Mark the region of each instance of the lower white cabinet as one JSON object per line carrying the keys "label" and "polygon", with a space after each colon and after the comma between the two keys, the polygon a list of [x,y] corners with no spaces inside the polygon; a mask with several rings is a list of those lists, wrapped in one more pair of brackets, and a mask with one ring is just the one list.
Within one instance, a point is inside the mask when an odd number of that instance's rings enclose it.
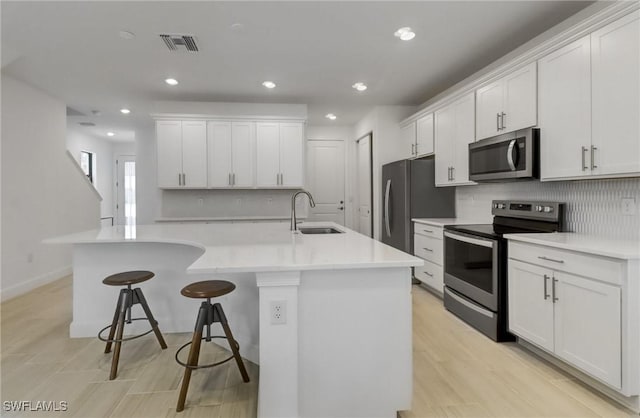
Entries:
{"label": "lower white cabinet", "polygon": [[[588,276],[572,274],[571,268],[564,270],[565,259],[570,264],[573,253],[536,246],[510,242],[510,255],[508,273],[508,316],[509,330],[520,338],[541,348],[580,370],[619,391],[623,391],[623,377],[630,381],[630,376],[623,376],[623,363],[629,359],[622,347],[623,336],[622,286],[623,277],[617,277],[615,268],[606,277],[598,274],[598,267],[593,270],[595,274]],[[610,268],[611,259],[580,255],[590,259],[589,263],[596,265],[601,261]],[[531,264],[532,259],[538,259],[541,263]],[[548,263],[557,263],[556,267],[549,267]],[[521,261],[512,257],[526,259]]]}
{"label": "lower white cabinet", "polygon": [[414,276],[425,285],[434,290],[441,295],[443,292],[444,283],[443,278],[443,228],[417,222],[414,222],[414,255],[424,260],[424,266],[419,266],[414,268]]}

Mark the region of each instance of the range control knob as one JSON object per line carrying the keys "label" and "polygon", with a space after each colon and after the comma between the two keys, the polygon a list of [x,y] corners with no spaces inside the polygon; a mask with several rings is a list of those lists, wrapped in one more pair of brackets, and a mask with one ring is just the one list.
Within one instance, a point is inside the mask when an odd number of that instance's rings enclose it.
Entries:
{"label": "range control knob", "polygon": [[553,207],[549,206],[545,206],[544,208],[544,212],[546,213],[550,213],[553,212]]}
{"label": "range control knob", "polygon": [[535,209],[537,212],[541,212],[543,211],[543,207],[541,205],[537,205],[536,204]]}
{"label": "range control knob", "polygon": [[506,205],[502,203],[498,203],[497,206],[498,209],[505,209],[506,207]]}
{"label": "range control knob", "polygon": [[492,205],[494,209],[498,208],[498,204],[497,203],[493,203],[493,205]]}

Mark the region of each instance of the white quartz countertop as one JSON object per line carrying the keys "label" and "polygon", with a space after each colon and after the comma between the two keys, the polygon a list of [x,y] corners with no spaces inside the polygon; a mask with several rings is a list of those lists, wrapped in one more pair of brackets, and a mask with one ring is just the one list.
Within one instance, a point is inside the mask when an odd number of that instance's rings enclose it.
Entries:
{"label": "white quartz countertop", "polygon": [[556,233],[542,233],[508,234],[504,235],[507,239],[557,248],[608,257],[622,259],[640,259],[640,241],[614,239],[591,235],[567,232],[558,232]]}
{"label": "white quartz countertop", "polygon": [[126,226],[110,226],[46,240],[45,243],[58,244],[145,243],[167,243],[189,245],[202,249],[204,253],[187,270],[194,273],[225,273],[316,270],[339,269],[409,267],[424,265],[422,260],[337,224],[329,223],[303,223],[298,226],[330,226],[345,232],[340,234],[304,234],[290,232],[288,223],[273,222],[246,224],[236,223],[202,224],[165,224]]}
{"label": "white quartz countertop", "polygon": [[440,227],[443,227],[447,225],[457,225],[470,224],[487,223],[491,223],[491,221],[487,222],[483,222],[466,219],[458,218],[413,218],[412,221],[418,223]]}
{"label": "white quartz countertop", "polygon": [[[230,221],[263,221],[286,220],[291,219],[287,216],[230,216],[226,217],[162,217],[156,218],[155,222],[207,222]],[[298,219],[304,219],[304,217],[298,217]]]}

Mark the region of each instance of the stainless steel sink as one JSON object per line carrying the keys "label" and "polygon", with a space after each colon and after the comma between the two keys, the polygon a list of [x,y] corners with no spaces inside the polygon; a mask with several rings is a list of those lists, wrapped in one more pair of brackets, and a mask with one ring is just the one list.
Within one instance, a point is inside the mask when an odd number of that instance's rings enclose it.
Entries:
{"label": "stainless steel sink", "polygon": [[332,234],[343,233],[345,232],[339,230],[332,227],[299,227],[298,230],[303,234]]}

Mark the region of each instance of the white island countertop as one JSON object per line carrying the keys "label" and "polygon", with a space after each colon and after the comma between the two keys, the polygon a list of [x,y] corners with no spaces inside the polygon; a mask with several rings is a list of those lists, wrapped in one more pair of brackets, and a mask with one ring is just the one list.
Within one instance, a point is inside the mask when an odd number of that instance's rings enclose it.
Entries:
{"label": "white island countertop", "polygon": [[106,227],[46,240],[45,243],[70,244],[132,243],[163,243],[189,245],[202,249],[204,254],[186,269],[191,273],[231,273],[347,269],[408,267],[424,265],[422,260],[337,224],[329,223],[303,223],[298,226],[333,227],[345,233],[335,234],[304,234],[291,232],[287,223],[266,223],[249,224],[166,224]]}
{"label": "white island countertop", "polygon": [[515,234],[507,234],[503,237],[512,240],[567,250],[581,252],[602,256],[620,259],[640,259],[640,241],[615,239],[592,235],[568,232],[558,232],[556,233],[537,233]]}

